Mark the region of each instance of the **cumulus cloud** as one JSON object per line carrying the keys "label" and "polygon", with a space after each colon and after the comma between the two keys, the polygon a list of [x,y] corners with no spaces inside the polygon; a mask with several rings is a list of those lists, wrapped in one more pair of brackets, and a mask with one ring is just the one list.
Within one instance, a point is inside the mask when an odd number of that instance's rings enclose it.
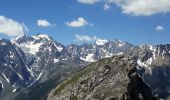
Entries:
{"label": "cumulus cloud", "polygon": [[4,16],[0,16],[0,33],[6,35],[10,37],[14,37],[22,35],[24,35],[25,32],[28,31],[27,27],[22,23],[20,23],[16,21],[12,20],[14,19],[7,18]]}
{"label": "cumulus cloud", "polygon": [[148,16],[156,14],[162,14],[170,12],[170,0],[79,0],[77,1],[85,4],[96,4],[94,3],[99,2],[104,3],[104,10],[106,10],[110,9],[111,4],[114,4],[121,8],[122,12],[122,13],[135,16]]}
{"label": "cumulus cloud", "polygon": [[74,20],[70,22],[66,22],[66,25],[72,27],[81,27],[85,26],[89,24],[87,20],[86,20],[82,17],[80,17],[76,20]]}
{"label": "cumulus cloud", "polygon": [[48,21],[44,19],[40,19],[38,20],[37,21],[37,25],[41,27],[47,27],[51,26],[51,23]]}
{"label": "cumulus cloud", "polygon": [[105,10],[109,10],[110,9],[110,5],[106,3],[105,5],[104,3],[103,9]]}
{"label": "cumulus cloud", "polygon": [[117,5],[120,7],[121,7],[123,13],[131,15],[140,16],[147,16],[155,14],[164,13],[170,12],[170,0],[108,0],[107,2],[116,4]]}
{"label": "cumulus cloud", "polygon": [[91,4],[91,5],[96,3],[100,1],[101,0],[76,0],[79,2],[85,4]]}
{"label": "cumulus cloud", "polygon": [[82,35],[77,34],[76,37],[76,41],[81,42],[93,42],[98,40],[99,41],[107,41],[107,40],[99,38],[96,36]]}
{"label": "cumulus cloud", "polygon": [[164,31],[164,27],[160,25],[159,25],[154,29],[157,31]]}
{"label": "cumulus cloud", "polygon": [[82,41],[86,42],[84,41],[88,42],[93,41],[93,38],[89,37],[91,36],[85,35],[81,35],[77,34],[76,37],[76,41]]}

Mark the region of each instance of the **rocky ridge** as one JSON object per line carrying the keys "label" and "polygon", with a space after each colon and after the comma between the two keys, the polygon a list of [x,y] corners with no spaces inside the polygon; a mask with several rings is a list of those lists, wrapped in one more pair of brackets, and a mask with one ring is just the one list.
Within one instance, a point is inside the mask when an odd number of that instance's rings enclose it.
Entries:
{"label": "rocky ridge", "polygon": [[118,100],[154,100],[162,98],[163,99],[168,99],[170,95],[169,94],[169,74],[168,74],[170,66],[169,59],[170,61],[170,45],[157,45],[153,46],[147,45],[142,45],[137,47],[125,54],[121,55],[114,56],[110,58],[106,58],[98,61],[89,65],[85,69],[70,77],[62,83],[52,90],[48,97],[48,100],[56,100],[54,99],[63,100]]}

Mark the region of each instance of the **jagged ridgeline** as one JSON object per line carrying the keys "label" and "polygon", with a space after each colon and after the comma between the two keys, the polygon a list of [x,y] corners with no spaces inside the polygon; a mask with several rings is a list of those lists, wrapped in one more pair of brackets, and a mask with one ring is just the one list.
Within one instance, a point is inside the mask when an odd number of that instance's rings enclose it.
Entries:
{"label": "jagged ridgeline", "polygon": [[30,100],[34,99],[37,100],[41,99],[45,99],[49,92],[53,88],[60,82],[73,73],[80,70],[90,63],[106,57],[111,57],[112,55],[121,54],[126,52],[134,48],[134,46],[126,42],[123,42],[119,40],[106,41],[98,40],[92,44],[87,44],[77,45],[73,44],[66,46],[62,45],[62,44],[57,42],[52,38],[47,35],[43,34],[38,34],[33,36],[29,36],[25,35],[12,40],[1,39],[0,42],[0,80],[0,99],[7,100],[12,100],[16,97],[16,100]]}
{"label": "jagged ridgeline", "polygon": [[[117,40],[108,41],[96,40],[95,43],[78,45],[73,44],[65,46],[57,42],[47,35],[43,34],[38,34],[33,36],[23,36],[13,40],[0,39],[0,99],[5,100],[46,100],[48,95],[49,95],[48,99],[67,99],[67,94],[70,100],[70,98],[74,100],[79,99],[79,100],[88,99],[92,100],[116,98],[117,99],[128,99],[130,98],[135,100],[138,99],[151,99],[158,98],[169,99],[170,93],[170,45],[157,45],[153,46],[149,45],[134,46],[128,43]],[[66,80],[63,82],[61,81]],[[62,83],[59,85],[57,84]]]}
{"label": "jagged ridgeline", "polygon": [[123,55],[119,55],[121,56],[115,56],[110,58],[106,58],[98,61],[89,65],[83,70],[72,76],[59,85],[49,94],[49,96],[48,100],[70,100],[68,99],[75,100],[118,100],[116,99],[125,100],[138,100],[143,98],[145,100],[152,100],[157,98],[153,96],[152,91],[148,85],[144,83],[143,79],[138,75],[137,69],[136,67],[137,65],[136,60],[138,59],[132,56],[131,57]]}
{"label": "jagged ridgeline", "polygon": [[83,70],[73,75],[59,85],[51,91],[49,95],[47,100],[158,100],[162,98],[169,100],[169,85],[170,87],[169,81],[170,73],[169,75],[170,69],[170,58],[169,53],[170,49],[169,45],[163,45],[151,46],[143,45],[138,47],[131,51],[123,55],[118,55],[108,58],[102,59],[96,62],[89,65]]}

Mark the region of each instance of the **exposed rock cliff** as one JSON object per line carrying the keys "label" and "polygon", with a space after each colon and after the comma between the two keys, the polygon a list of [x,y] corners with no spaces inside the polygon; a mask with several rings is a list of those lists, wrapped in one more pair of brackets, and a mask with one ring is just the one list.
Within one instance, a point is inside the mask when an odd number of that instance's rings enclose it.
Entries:
{"label": "exposed rock cliff", "polygon": [[93,63],[88,66],[83,70],[74,75],[66,80],[55,89],[49,94],[48,100],[144,100],[153,100],[157,98],[153,96],[152,91],[150,88],[143,80],[138,74],[136,66],[138,66],[136,62],[137,58],[132,56],[117,55],[119,56],[114,56],[110,58],[107,58],[100,60],[95,63]]}

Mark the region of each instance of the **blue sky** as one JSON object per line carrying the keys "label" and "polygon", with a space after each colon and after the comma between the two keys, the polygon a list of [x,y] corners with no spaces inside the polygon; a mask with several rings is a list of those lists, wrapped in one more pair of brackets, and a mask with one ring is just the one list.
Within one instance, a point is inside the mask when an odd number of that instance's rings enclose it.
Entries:
{"label": "blue sky", "polygon": [[[43,33],[47,34],[52,37],[58,42],[65,44],[65,45],[73,43],[93,42],[96,39],[93,37],[110,40],[114,39],[118,39],[129,42],[136,45],[145,44],[163,44],[170,43],[170,13],[170,1],[166,0],[144,0],[140,2],[136,2],[132,0],[71,0],[0,0],[0,16],[3,18],[0,18],[0,37],[3,38],[12,38],[18,35],[28,33],[26,34],[33,35],[39,33]],[[25,26],[28,29],[25,32]],[[5,24],[1,23],[5,20]],[[141,5],[145,3],[145,6]],[[154,5],[153,7],[149,5]],[[10,19],[12,21],[10,24]]]}

